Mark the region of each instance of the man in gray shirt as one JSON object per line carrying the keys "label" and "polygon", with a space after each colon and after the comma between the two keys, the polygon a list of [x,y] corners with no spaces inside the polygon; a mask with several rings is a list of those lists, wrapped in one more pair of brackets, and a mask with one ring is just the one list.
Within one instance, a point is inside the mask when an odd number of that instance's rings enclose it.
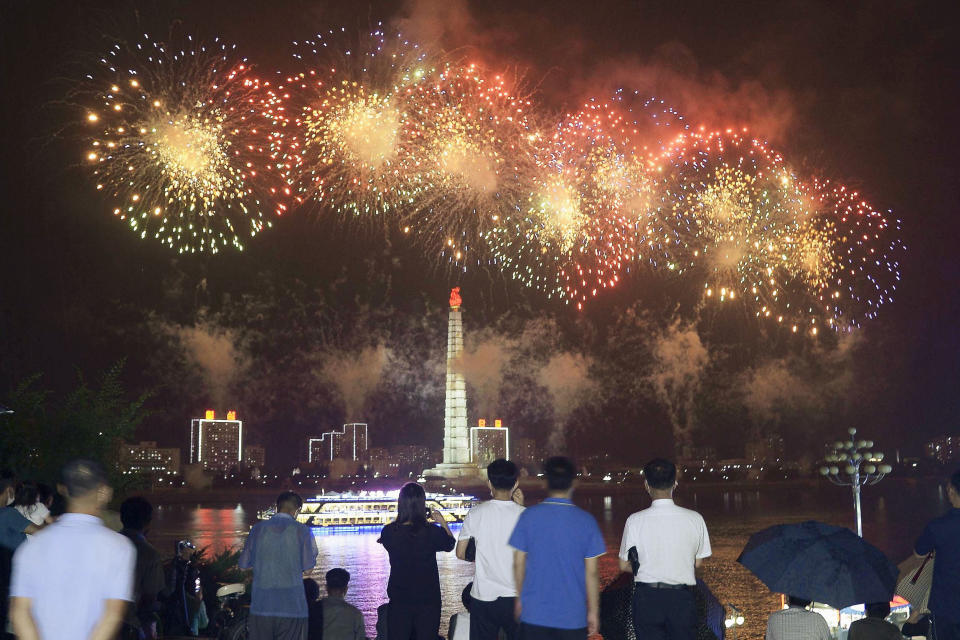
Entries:
{"label": "man in gray shirt", "polygon": [[295,519],[303,503],[302,498],[294,492],[284,492],[278,497],[276,514],[268,520],[257,523],[250,531],[238,561],[239,568],[253,569],[252,597],[248,627],[250,640],[306,640],[308,631],[308,609],[303,586],[303,573],[315,566],[318,553],[316,542],[310,529]]}
{"label": "man in gray shirt", "polygon": [[345,601],[345,596],[348,590],[350,576],[349,572],[341,568],[334,568],[326,573],[326,579],[327,597],[322,600],[323,608],[323,640],[364,640],[366,636],[363,616],[357,608]]}

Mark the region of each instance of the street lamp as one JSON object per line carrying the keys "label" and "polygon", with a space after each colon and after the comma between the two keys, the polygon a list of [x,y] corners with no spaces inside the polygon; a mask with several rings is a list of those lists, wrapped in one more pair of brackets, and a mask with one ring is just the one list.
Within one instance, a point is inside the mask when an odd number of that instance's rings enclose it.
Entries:
{"label": "street lamp", "polygon": [[848,428],[849,440],[832,443],[832,452],[825,457],[827,463],[844,463],[842,468],[838,465],[822,466],[819,473],[835,484],[841,486],[851,486],[853,494],[858,534],[862,538],[861,493],[861,486],[876,484],[892,471],[892,466],[885,464],[875,464],[883,461],[884,454],[873,450],[874,444],[872,440],[855,440],[856,428]]}

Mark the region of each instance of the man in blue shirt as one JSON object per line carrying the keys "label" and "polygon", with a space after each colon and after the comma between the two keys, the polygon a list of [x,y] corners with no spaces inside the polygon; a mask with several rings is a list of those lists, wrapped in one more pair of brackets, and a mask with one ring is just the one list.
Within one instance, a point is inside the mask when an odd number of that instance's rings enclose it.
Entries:
{"label": "man in blue shirt", "polygon": [[960,640],[960,469],[952,475],[947,485],[947,495],[952,507],[947,513],[931,521],[917,540],[914,549],[916,554],[922,557],[933,551],[936,555],[932,583],[928,607],[933,615],[937,640]]}
{"label": "man in blue shirt", "polygon": [[297,522],[296,516],[303,504],[302,498],[294,492],[284,492],[278,497],[276,514],[266,521],[257,523],[250,531],[238,561],[240,568],[253,570],[252,598],[248,628],[250,640],[306,640],[308,629],[308,609],[303,586],[303,573],[315,566],[318,553],[316,542],[309,527]]}
{"label": "man in blue shirt", "polygon": [[573,462],[565,457],[553,457],[544,462],[544,472],[547,482],[548,498],[538,505],[526,509],[520,516],[508,543],[514,550],[514,566],[515,582],[519,595],[515,603],[521,626],[520,636],[526,640],[584,640],[588,635],[597,634],[599,627],[599,591],[597,559],[607,551],[600,529],[592,516],[571,503],[575,470]]}

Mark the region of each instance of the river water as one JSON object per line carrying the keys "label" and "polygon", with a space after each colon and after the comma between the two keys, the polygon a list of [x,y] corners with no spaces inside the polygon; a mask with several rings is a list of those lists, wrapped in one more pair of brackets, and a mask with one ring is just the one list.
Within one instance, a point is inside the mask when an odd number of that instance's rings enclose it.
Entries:
{"label": "river water", "polygon": [[[827,485],[812,489],[770,485],[754,488],[697,487],[688,485],[677,490],[676,502],[704,514],[714,553],[704,566],[703,577],[721,602],[737,604],[746,618],[740,637],[763,638],[767,614],[779,606],[779,595],[773,594],[735,561],[751,533],[771,525],[812,519],[855,528],[851,490]],[[895,563],[907,557],[925,522],[949,508],[945,493],[936,481],[887,478],[881,484],[863,489],[864,537],[887,553]],[[152,498],[157,506],[150,536],[155,545],[165,554],[179,538],[190,538],[199,546],[209,546],[214,550],[241,544],[249,528],[256,522],[257,510],[266,506],[270,498],[248,498],[241,495],[237,503],[188,503],[159,496]],[[319,556],[313,575],[322,585],[324,572],[336,566],[346,568],[352,575],[347,599],[364,612],[369,638],[375,637],[376,608],[385,601],[390,562],[384,549],[376,542],[379,532],[317,533]],[[589,487],[574,496],[574,501],[597,518],[610,551],[600,561],[601,584],[610,582],[619,574],[616,557],[625,519],[636,510],[648,507],[650,500],[642,489]],[[445,634],[449,617],[462,607],[459,593],[472,578],[473,564],[460,561],[451,554],[438,554],[444,608],[441,633]],[[526,489],[528,505],[544,497]]]}

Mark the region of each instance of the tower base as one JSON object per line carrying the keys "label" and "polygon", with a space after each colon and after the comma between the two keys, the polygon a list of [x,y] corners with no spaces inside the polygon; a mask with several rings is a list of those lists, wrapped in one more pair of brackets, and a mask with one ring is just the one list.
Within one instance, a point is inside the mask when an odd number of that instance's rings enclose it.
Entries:
{"label": "tower base", "polygon": [[473,478],[481,476],[481,471],[476,464],[468,463],[440,463],[434,468],[424,470],[422,475],[427,478],[463,478],[468,477]]}

